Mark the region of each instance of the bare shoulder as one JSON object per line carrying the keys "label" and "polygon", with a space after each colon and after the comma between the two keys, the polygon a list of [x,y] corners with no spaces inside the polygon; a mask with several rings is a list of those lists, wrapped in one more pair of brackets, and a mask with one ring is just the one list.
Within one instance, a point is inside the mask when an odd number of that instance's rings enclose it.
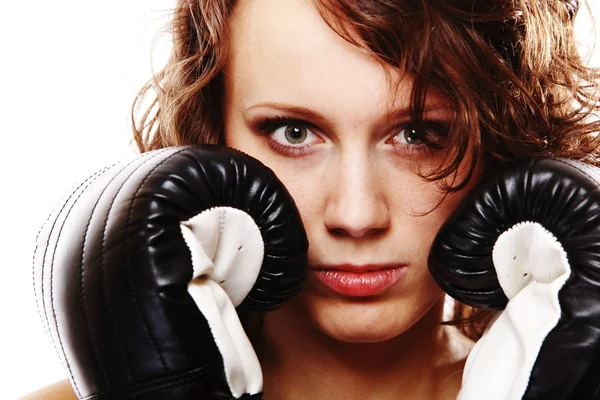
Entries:
{"label": "bare shoulder", "polygon": [[42,388],[32,393],[26,395],[19,400],[42,400],[40,399],[49,400],[78,400],[68,380],[63,380]]}

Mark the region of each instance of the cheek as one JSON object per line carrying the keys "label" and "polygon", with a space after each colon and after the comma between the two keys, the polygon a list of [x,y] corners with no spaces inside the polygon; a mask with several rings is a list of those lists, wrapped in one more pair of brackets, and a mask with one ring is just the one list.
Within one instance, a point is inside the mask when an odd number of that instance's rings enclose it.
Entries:
{"label": "cheek", "polygon": [[274,161],[270,166],[281,181],[282,181],[292,196],[303,218],[307,218],[318,213],[326,189],[321,175],[319,171],[313,168],[304,168],[298,164],[285,163],[285,164]]}
{"label": "cheek", "polygon": [[309,258],[313,258],[317,249],[315,246],[325,234],[325,229],[323,223],[323,215],[326,202],[326,186],[322,174],[318,168],[300,165],[303,163],[297,163],[283,162],[277,159],[272,159],[270,164],[268,164],[282,182],[292,197],[299,211],[309,242]]}
{"label": "cheek", "polygon": [[430,248],[440,228],[464,198],[467,192],[463,191],[446,195],[441,191],[435,183],[424,182],[416,175],[414,178],[408,178],[401,182],[396,182],[390,190],[387,197],[391,200],[389,204],[389,211],[391,215],[391,234],[390,240],[396,244],[389,248],[398,252],[400,258],[406,257],[420,266],[425,270]]}
{"label": "cheek", "polygon": [[[423,216],[424,225],[437,231],[450,215],[454,211],[480,179],[481,173],[481,167],[477,165],[471,178],[466,187],[457,192],[447,192],[444,188],[446,184],[449,188],[455,183],[461,182],[467,176],[469,168],[470,160],[463,161],[458,171],[456,178],[447,177],[443,183],[438,181],[435,182],[427,181],[413,172],[405,175],[403,181],[399,181],[393,177],[393,171],[386,177],[389,182],[394,182],[396,196],[402,204],[400,207],[409,211],[412,215],[419,216]],[[437,171],[439,160],[435,160],[435,162],[431,162],[431,171]],[[414,170],[411,165],[411,168],[404,168]]]}

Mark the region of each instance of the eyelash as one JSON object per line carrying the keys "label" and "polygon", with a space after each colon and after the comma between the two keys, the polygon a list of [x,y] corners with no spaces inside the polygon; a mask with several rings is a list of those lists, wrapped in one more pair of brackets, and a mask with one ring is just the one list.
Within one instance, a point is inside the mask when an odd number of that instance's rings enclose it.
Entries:
{"label": "eyelash", "polygon": [[[314,145],[296,146],[290,146],[284,145],[273,139],[273,133],[278,129],[287,125],[291,125],[313,130],[315,129],[313,125],[303,120],[289,117],[276,116],[274,117],[266,117],[258,124],[257,128],[265,138],[273,149],[283,154],[290,156],[300,156],[310,153]],[[446,121],[432,120],[422,120],[422,127],[426,129],[440,134],[441,137],[446,137],[450,129],[449,125]],[[426,144],[418,145],[401,144],[402,149],[397,149],[398,144],[393,145],[397,152],[405,154],[413,154],[422,153],[438,149]],[[410,121],[393,127],[393,131],[398,133],[392,135],[391,140],[404,129],[406,129],[414,122]]]}
{"label": "eyelash", "polygon": [[283,154],[290,156],[301,156],[310,153],[313,146],[315,145],[293,146],[287,146],[280,143],[273,139],[273,133],[280,128],[287,125],[292,125],[314,130],[313,126],[307,122],[296,118],[278,116],[274,117],[266,117],[258,124],[257,128],[265,138],[273,149]]}
{"label": "eyelash", "polygon": [[[436,142],[436,138],[429,137],[422,145],[411,145],[407,144],[402,146],[403,148],[400,152],[408,152],[409,154],[416,153],[420,153],[436,151],[444,148],[444,142],[450,131],[450,125],[447,121],[433,120],[422,120],[418,127],[441,138],[442,140]],[[414,128],[414,121],[409,121],[402,124],[398,125],[393,129],[396,134],[391,138],[393,139],[396,135],[400,134],[403,129],[408,129],[412,125]]]}

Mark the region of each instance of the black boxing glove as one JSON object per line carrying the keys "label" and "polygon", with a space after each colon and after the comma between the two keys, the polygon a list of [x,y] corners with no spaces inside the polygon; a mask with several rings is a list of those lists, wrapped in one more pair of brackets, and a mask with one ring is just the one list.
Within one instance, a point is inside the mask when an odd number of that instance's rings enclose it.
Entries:
{"label": "black boxing glove", "polygon": [[470,353],[464,371],[460,400],[572,399],[587,400],[600,398],[600,173],[598,169],[580,162],[551,158],[539,158],[514,162],[496,173],[470,194],[440,230],[433,244],[429,259],[429,268],[437,283],[452,297],[474,307],[500,310]]}
{"label": "black boxing glove", "polygon": [[39,310],[77,396],[83,399],[208,399],[261,398],[262,373],[256,356],[238,318],[235,307],[256,311],[267,311],[275,308],[299,291],[306,272],[308,242],[297,210],[288,192],[271,171],[256,160],[235,150],[209,146],[167,148],[143,154],[128,163],[117,164],[96,174],[74,190],[51,216],[40,232],[34,258],[34,283]]}

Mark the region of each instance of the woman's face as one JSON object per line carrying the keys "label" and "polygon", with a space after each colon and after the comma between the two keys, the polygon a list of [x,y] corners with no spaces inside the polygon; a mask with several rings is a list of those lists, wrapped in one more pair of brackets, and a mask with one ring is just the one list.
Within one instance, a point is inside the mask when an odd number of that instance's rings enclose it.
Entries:
{"label": "woman's face", "polygon": [[[308,235],[310,272],[307,283],[296,301],[317,329],[336,339],[353,342],[373,342],[393,337],[411,328],[443,295],[427,270],[427,256],[434,234],[464,194],[450,195],[436,208],[443,195],[435,183],[426,182],[415,173],[415,167],[434,167],[443,155],[441,151],[433,151],[420,142],[424,131],[434,138],[444,134],[453,118],[452,103],[431,91],[426,101],[425,127],[420,131],[411,128],[408,112],[411,78],[404,77],[398,91],[393,92],[385,72],[379,63],[364,51],[352,46],[333,32],[308,0],[241,0],[230,23],[230,57],[225,73],[225,128],[227,145],[239,149],[260,160],[274,171],[291,193],[298,207]],[[430,214],[418,215],[434,209]]]}

